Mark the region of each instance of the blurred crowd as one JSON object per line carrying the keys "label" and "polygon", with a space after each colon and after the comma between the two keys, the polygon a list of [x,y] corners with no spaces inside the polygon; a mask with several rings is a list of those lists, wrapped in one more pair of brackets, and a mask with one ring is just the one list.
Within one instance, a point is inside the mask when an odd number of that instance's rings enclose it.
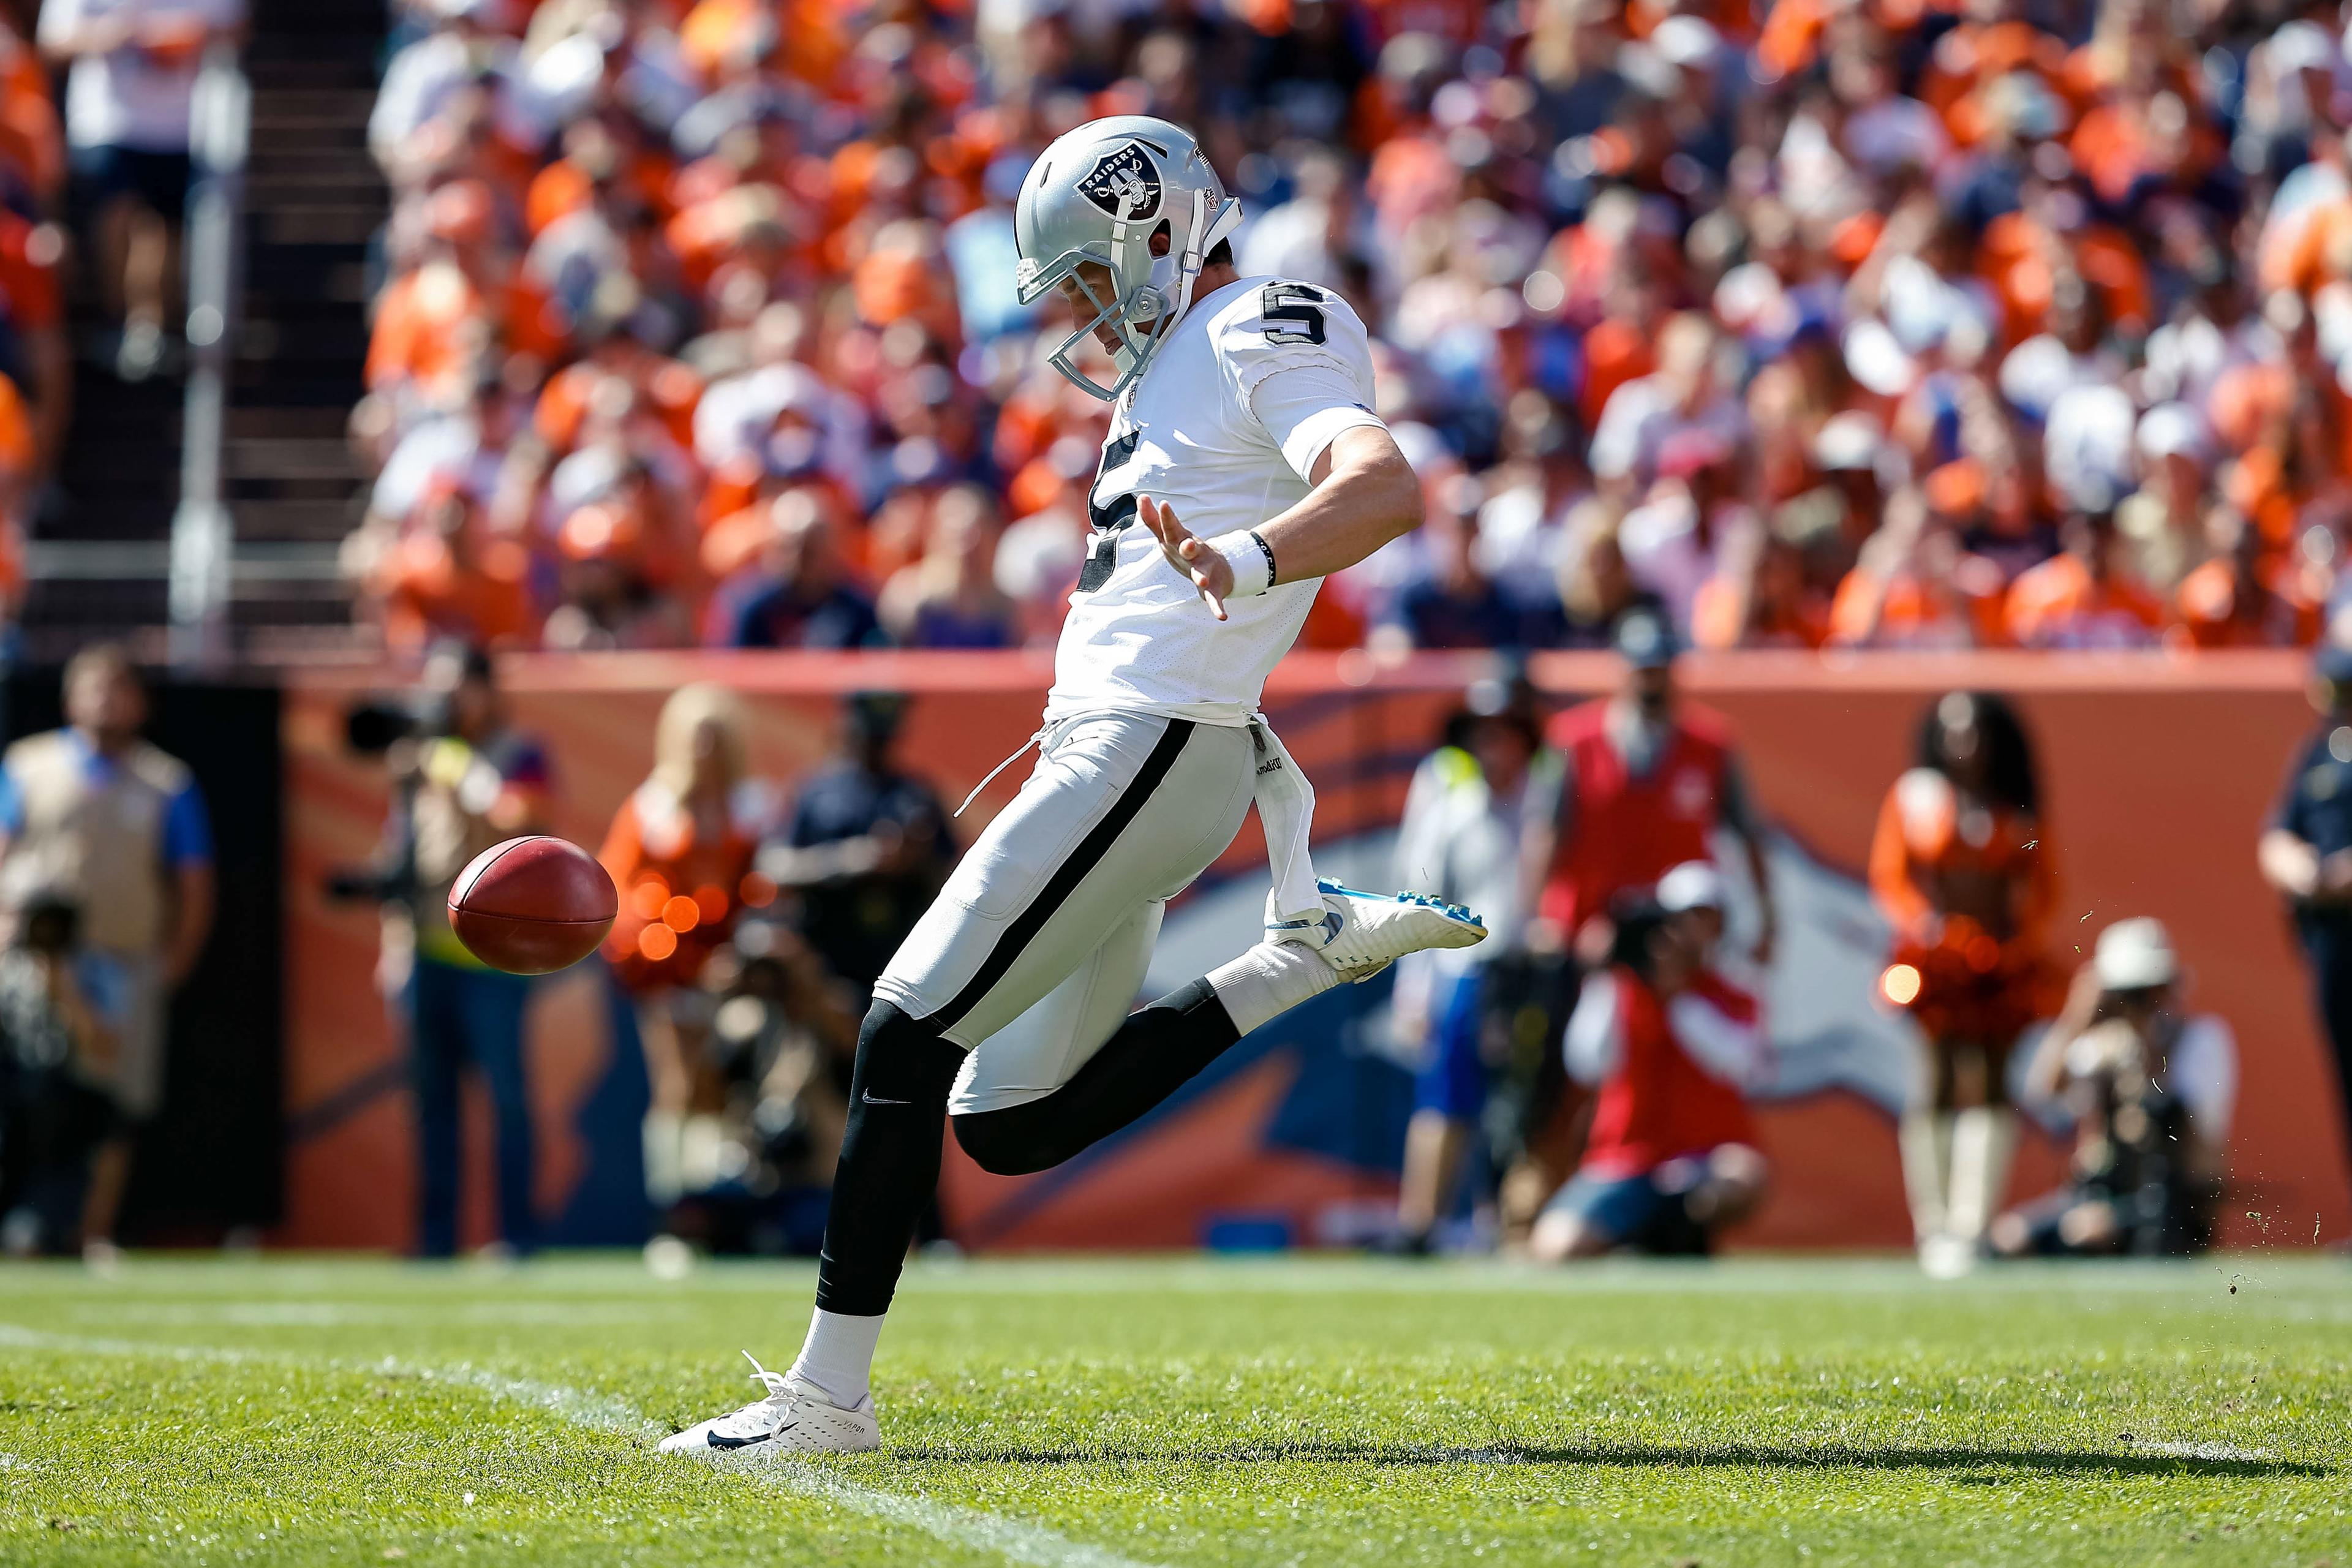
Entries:
{"label": "blurred crowd", "polygon": [[12,623],[24,589],[24,532],[31,507],[54,468],[70,416],[70,368],[59,279],[68,247],[61,224],[68,172],[66,130],[42,49],[36,49],[30,4],[0,5],[0,626]]}
{"label": "blurred crowd", "polygon": [[1427,525],[1330,584],[1306,639],[1318,645],[1591,647],[1626,608],[1655,604],[1696,647],[2232,646],[2309,643],[2339,606],[2352,410],[2338,367],[2352,352],[2352,70],[2336,7],[2268,0],[1537,0],[1507,5],[1246,0],[1223,7],[1074,0],[842,6],[731,0],[406,0],[371,133],[394,195],[356,440],[377,479],[347,564],[395,647],[449,632],[545,647],[1005,646],[1051,640],[1079,563],[1105,408],[1055,376],[1012,292],[1012,204],[1030,159],[1055,134],[1099,113],[1149,111],[1194,126],[1248,212],[1239,265],[1341,289],[1374,328],[1381,405],[1426,487]]}

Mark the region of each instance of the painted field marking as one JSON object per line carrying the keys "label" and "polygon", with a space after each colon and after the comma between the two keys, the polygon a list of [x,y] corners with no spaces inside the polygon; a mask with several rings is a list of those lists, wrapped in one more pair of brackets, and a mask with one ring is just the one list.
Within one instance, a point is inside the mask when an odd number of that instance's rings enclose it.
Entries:
{"label": "painted field marking", "polygon": [[[931,1535],[952,1545],[987,1552],[1035,1568],[1155,1568],[1151,1565],[1040,1527],[978,1510],[865,1486],[805,1461],[768,1459],[719,1464],[717,1468],[755,1482]],[[547,1412],[575,1426],[650,1444],[669,1434],[623,1399],[560,1384],[511,1377],[475,1366],[433,1367],[386,1358],[370,1363],[324,1363],[340,1372],[386,1372],[471,1389],[499,1400]],[[74,1353],[145,1357],[231,1364],[284,1363],[321,1365],[313,1358],[221,1347],[160,1344],[56,1334],[0,1322],[0,1346]]]}

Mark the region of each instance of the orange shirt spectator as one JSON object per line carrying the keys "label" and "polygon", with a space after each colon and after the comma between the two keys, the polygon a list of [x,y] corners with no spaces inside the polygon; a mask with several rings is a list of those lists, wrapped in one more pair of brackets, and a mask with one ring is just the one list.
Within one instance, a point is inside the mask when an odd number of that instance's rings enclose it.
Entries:
{"label": "orange shirt spectator", "polygon": [[63,188],[66,172],[65,141],[47,75],[37,53],[13,27],[0,22],[0,160],[26,193],[47,205],[53,203]]}
{"label": "orange shirt spectator", "polygon": [[610,376],[622,376],[645,398],[673,440],[684,449],[692,450],[694,415],[704,388],[700,378],[688,366],[618,337],[594,357],[572,364],[549,379],[532,417],[533,429],[554,455],[568,453],[578,443],[597,386]]}
{"label": "orange shirt spectator", "polygon": [[30,479],[36,465],[37,454],[31,415],[26,402],[13,381],[0,374],[0,485],[13,491]]}
{"label": "orange shirt spectator", "polygon": [[2106,564],[2115,539],[2111,521],[2105,519],[2076,518],[2068,523],[2069,549],[2020,574],[2010,589],[2004,607],[2004,626],[2009,641],[2024,647],[2125,647],[2152,645],[2168,619],[2163,607],[2152,594]]}
{"label": "orange shirt spectator", "polygon": [[[1985,640],[1984,629],[1988,617],[1997,629],[2001,605],[1998,596],[1987,601],[1971,600],[1946,585],[1906,568],[1886,578],[1866,566],[1858,565],[1844,577],[1832,602],[1827,644],[1844,647],[1874,647],[1963,648]],[[1980,607],[1989,603],[1991,614],[1987,617]]]}
{"label": "orange shirt spectator", "polygon": [[740,709],[734,698],[718,687],[687,686],[667,700],[657,723],[654,773],[621,805],[598,857],[620,892],[620,913],[602,949],[629,989],[643,992],[694,983],[711,952],[727,941],[742,909],[766,905],[773,890],[753,875],[752,863],[763,826],[744,799],[745,760]]}
{"label": "orange shirt spectator", "polygon": [[420,654],[439,638],[456,637],[472,645],[488,647],[530,641],[535,623],[529,582],[529,553],[511,541],[492,542],[477,555],[433,534],[403,539],[390,552],[382,582],[384,638],[387,648],[401,654]]}
{"label": "orange shirt spectator", "polygon": [[2255,563],[2224,556],[2210,560],[2191,571],[2180,583],[2176,601],[2180,621],[2194,646],[2200,647],[2306,647],[2316,642],[2324,621],[2322,605],[2301,591],[2303,584],[2291,578],[2284,592],[2263,580]]}

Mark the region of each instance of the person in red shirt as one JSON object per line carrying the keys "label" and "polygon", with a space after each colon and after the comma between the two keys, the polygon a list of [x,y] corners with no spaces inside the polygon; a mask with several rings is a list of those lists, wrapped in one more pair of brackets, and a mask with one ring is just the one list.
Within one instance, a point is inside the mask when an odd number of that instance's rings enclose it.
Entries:
{"label": "person in red shirt", "polygon": [[[1523,887],[1530,889],[1525,945],[1533,962],[1598,967],[1611,948],[1611,909],[1622,898],[1649,889],[1675,865],[1713,858],[1712,841],[1720,826],[1737,831],[1744,846],[1759,917],[1750,953],[1759,966],[1770,963],[1777,923],[1759,825],[1752,814],[1725,722],[1717,715],[1677,700],[1675,633],[1661,611],[1639,606],[1618,617],[1612,638],[1625,666],[1619,692],[1570,710],[1552,720],[1545,740],[1555,764],[1545,771],[1543,788],[1529,787],[1522,853]],[[1526,1110],[1527,1145],[1501,1186],[1505,1234],[1522,1234],[1571,1168],[1573,1094],[1548,1058]],[[1564,1005],[1574,1002],[1572,965],[1559,988]]]}
{"label": "person in red shirt", "polygon": [[1535,900],[1538,921],[1528,939],[1539,951],[1572,942],[1588,955],[1605,949],[1607,916],[1613,900],[1630,891],[1650,888],[1675,866],[1712,858],[1711,841],[1718,826],[1729,826],[1742,838],[1762,919],[1752,953],[1759,963],[1769,963],[1777,927],[1760,827],[1752,814],[1727,726],[1718,716],[1676,700],[1675,633],[1660,615],[1638,608],[1620,618],[1612,640],[1625,665],[1624,684],[1616,695],[1572,708],[1551,721],[1546,742],[1560,761],[1557,795],[1532,800],[1526,863],[1539,891]]}
{"label": "person in red shirt", "polygon": [[72,363],[58,269],[64,254],[63,232],[54,224],[34,222],[0,207],[0,370],[20,384],[29,403],[38,469],[43,476],[50,472],[62,448],[72,400]]}
{"label": "person in red shirt", "polygon": [[1671,869],[1654,894],[1620,910],[1610,968],[1587,982],[1566,1032],[1565,1053],[1570,1075],[1598,1087],[1582,1163],[1533,1227],[1529,1252],[1540,1261],[1570,1261],[1626,1248],[1652,1254],[1706,1254],[1718,1231],[1755,1212],[1769,1175],[1744,1095],[1764,1078],[1767,1059],[1758,1003],[1713,966],[1724,927],[1722,881],[1712,864],[1696,861]]}

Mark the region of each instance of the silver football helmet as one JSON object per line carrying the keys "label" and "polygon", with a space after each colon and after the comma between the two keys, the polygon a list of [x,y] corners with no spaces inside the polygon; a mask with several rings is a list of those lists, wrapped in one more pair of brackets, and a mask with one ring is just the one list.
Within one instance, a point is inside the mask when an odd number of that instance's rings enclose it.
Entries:
{"label": "silver football helmet", "polygon": [[[1191,133],[1166,121],[1146,116],[1114,116],[1094,121],[1058,138],[1039,156],[1024,180],[1016,205],[1016,289],[1021,302],[1029,305],[1073,278],[1094,313],[1081,307],[1078,324],[1053,353],[1050,362],[1067,379],[1100,399],[1114,400],[1143,373],[1158,347],[1185,311],[1206,255],[1235,228],[1243,215]],[[1073,355],[1104,327],[1117,337],[1117,378],[1107,386],[1080,369]],[[1079,268],[1091,261],[1108,272],[1108,300]],[[1165,228],[1166,253],[1154,256],[1151,238]]]}

